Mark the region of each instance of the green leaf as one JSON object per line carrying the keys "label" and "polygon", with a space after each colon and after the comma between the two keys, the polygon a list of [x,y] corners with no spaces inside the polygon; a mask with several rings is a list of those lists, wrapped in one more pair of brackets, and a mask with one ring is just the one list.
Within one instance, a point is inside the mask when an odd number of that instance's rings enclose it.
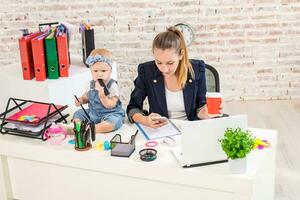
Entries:
{"label": "green leaf", "polygon": [[250,153],[254,145],[254,138],[251,134],[249,130],[244,131],[240,128],[232,129],[234,128],[227,128],[224,134],[224,138],[220,139],[219,141],[223,150],[226,154],[228,158],[232,158],[233,159],[238,158],[242,158],[246,157],[246,155]]}

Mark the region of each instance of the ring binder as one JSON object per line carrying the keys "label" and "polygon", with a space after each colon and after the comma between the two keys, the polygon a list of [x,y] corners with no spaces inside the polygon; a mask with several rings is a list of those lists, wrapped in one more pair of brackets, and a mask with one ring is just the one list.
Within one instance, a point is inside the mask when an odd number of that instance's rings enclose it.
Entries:
{"label": "ring binder", "polygon": [[32,51],[31,40],[36,37],[42,34],[42,32],[35,32],[19,38],[19,47],[21,60],[23,79],[26,80],[31,80],[35,77],[34,70],[33,58]]}
{"label": "ring binder", "polygon": [[91,52],[91,51],[95,49],[94,34],[94,29],[84,29],[82,32],[82,47],[83,59],[83,63],[88,67],[89,67],[85,62],[87,58]]}

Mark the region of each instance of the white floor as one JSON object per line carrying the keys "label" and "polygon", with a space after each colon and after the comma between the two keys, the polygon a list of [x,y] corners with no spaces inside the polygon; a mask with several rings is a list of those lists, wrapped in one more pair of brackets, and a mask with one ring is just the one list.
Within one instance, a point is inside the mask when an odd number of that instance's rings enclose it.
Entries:
{"label": "white floor", "polygon": [[223,104],[224,108],[224,113],[232,114],[240,114],[244,113],[248,114],[249,120],[249,126],[254,127],[272,129],[278,130],[278,145],[276,161],[276,191],[275,200],[300,200],[300,100],[278,100],[276,101],[259,101],[237,102],[226,102]]}

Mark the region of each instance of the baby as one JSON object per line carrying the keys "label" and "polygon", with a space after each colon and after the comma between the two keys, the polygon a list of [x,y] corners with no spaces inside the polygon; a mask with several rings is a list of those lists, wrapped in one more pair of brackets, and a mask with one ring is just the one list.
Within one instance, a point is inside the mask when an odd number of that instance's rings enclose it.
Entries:
{"label": "baby", "polygon": [[[96,133],[105,133],[113,131],[118,129],[122,126],[125,115],[125,112],[122,108],[121,102],[119,99],[119,90],[117,82],[111,78],[112,69],[113,65],[112,60],[112,53],[105,49],[94,49],[86,60],[86,64],[90,66],[92,76],[92,80],[90,82],[88,90],[77,100],[75,100],[75,104],[77,107],[81,104],[88,104],[88,109],[86,109],[89,117],[85,114],[84,110],[80,109],[75,112],[72,121],[77,122],[86,120],[86,121],[90,119],[95,125],[95,129]],[[108,90],[105,93],[104,84]],[[101,80],[103,81],[104,85],[100,85]]]}

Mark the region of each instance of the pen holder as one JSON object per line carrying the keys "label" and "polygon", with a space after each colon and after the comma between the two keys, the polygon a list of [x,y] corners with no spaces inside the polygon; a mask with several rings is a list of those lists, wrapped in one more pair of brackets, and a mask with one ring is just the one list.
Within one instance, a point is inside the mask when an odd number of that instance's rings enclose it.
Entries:
{"label": "pen holder", "polygon": [[76,136],[75,138],[75,150],[80,151],[86,151],[91,149],[92,145],[90,142],[86,142],[85,145],[80,147],[76,146],[77,142]]}
{"label": "pen holder", "polygon": [[112,138],[110,142],[111,150],[111,156],[126,157],[130,157],[130,156],[135,150],[135,138],[137,134],[137,132],[133,135],[132,135],[130,140],[128,143],[122,142],[121,135],[117,134]]}
{"label": "pen holder", "polygon": [[80,151],[86,151],[90,149],[91,149],[92,146],[91,141],[91,137],[93,141],[95,140],[94,133],[95,135],[94,128],[94,124],[83,121],[84,122],[80,122],[74,123],[75,142],[75,150]]}

